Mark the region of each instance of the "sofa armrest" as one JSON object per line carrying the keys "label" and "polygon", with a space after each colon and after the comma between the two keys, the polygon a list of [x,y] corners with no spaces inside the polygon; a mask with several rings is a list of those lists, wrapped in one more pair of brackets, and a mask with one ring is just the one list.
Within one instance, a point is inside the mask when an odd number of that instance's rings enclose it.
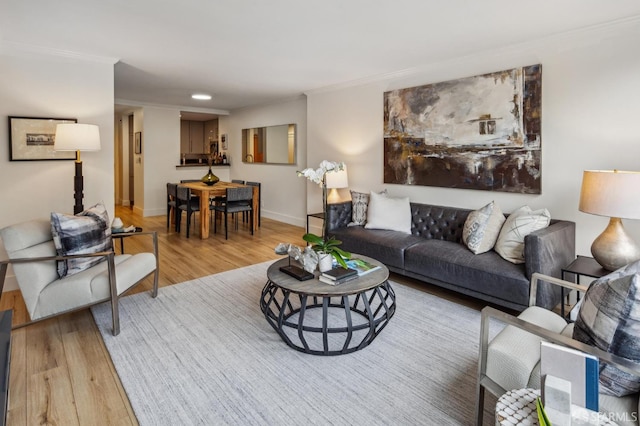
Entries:
{"label": "sofa armrest", "polygon": [[332,204],[327,204],[327,210],[325,220],[326,229],[330,232],[335,229],[347,227],[348,223],[350,223],[352,219],[352,205],[351,200],[347,202],[338,203]]}
{"label": "sofa armrest", "polygon": [[525,245],[524,249],[526,270],[526,275],[529,280],[535,272],[559,278],[561,277],[561,270],[575,259],[575,223],[568,221],[556,221],[546,228],[536,231],[526,236],[524,241]]}

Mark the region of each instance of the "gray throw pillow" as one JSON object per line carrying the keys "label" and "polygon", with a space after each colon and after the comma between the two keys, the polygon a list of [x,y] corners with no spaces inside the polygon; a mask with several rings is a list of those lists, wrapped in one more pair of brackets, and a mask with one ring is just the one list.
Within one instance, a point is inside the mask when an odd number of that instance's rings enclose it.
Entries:
{"label": "gray throw pillow", "polygon": [[[59,256],[79,254],[88,254],[112,250],[110,221],[105,206],[100,203],[76,215],[51,212],[52,235],[55,247]],[[60,278],[78,273],[106,259],[103,257],[82,257],[58,262],[58,274]]]}
{"label": "gray throw pillow", "polygon": [[[572,337],[577,340],[630,360],[640,365],[640,296],[640,261],[637,261],[599,279],[591,284],[585,295],[576,320]],[[620,397],[640,391],[640,377],[629,374],[611,365],[600,362],[600,392]]]}
{"label": "gray throw pillow", "polygon": [[[350,190],[352,202],[352,221],[346,226],[363,226],[366,224],[367,218],[369,200],[370,198],[369,193],[363,193],[351,190]],[[380,194],[385,194],[387,193],[386,189],[382,191],[381,190]]]}
{"label": "gray throw pillow", "polygon": [[468,216],[464,224],[462,238],[465,245],[475,254],[485,253],[493,248],[501,231],[502,226],[505,221],[505,218],[499,206],[493,201],[479,209],[471,212]]}

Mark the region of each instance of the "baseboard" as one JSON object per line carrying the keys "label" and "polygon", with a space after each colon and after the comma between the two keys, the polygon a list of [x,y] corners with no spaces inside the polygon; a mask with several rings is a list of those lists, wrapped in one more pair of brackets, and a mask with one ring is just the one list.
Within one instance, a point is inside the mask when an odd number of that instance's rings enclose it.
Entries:
{"label": "baseboard", "polygon": [[306,227],[305,219],[303,219],[287,215],[284,214],[263,209],[261,212],[262,217],[268,218],[274,220],[285,223],[304,228]]}

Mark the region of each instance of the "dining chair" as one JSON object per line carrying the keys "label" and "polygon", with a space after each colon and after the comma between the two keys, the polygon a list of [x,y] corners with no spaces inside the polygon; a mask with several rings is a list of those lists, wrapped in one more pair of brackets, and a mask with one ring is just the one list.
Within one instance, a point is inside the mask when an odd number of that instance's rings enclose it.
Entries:
{"label": "dining chair", "polygon": [[231,182],[234,183],[245,184],[245,181],[243,180],[236,179],[232,179]]}
{"label": "dining chair", "polygon": [[167,230],[170,226],[171,215],[173,211],[175,225],[174,224],[174,228],[177,232],[177,227],[178,222],[175,220],[175,216],[177,212],[177,190],[178,184],[172,183],[167,183]]}
{"label": "dining chair", "polygon": [[[247,181],[245,185],[252,186],[257,186],[258,188],[258,200],[262,200],[261,189],[261,184],[262,183],[258,182]],[[258,226],[261,226],[261,209],[260,204],[259,202],[257,206],[257,210],[255,213],[258,217]],[[246,213],[243,213],[243,220],[246,221],[248,215]]]}
{"label": "dining chair", "polygon": [[192,197],[190,189],[186,187],[178,185],[177,190],[177,205],[176,228],[176,232],[180,232],[181,218],[182,211],[186,211],[186,237],[189,238],[191,217],[194,212],[200,212],[200,202],[198,197]]}
{"label": "dining chair", "polygon": [[[226,198],[223,203],[213,206],[213,211],[220,212],[224,215],[225,239],[228,239],[228,213],[234,214],[247,211],[250,213],[250,222],[249,222],[251,234],[253,236],[253,210],[252,206],[253,192],[253,188],[249,186],[243,186],[245,187],[229,188],[226,189]],[[217,233],[217,221],[214,219],[214,233]],[[236,220],[236,229],[238,225]]]}

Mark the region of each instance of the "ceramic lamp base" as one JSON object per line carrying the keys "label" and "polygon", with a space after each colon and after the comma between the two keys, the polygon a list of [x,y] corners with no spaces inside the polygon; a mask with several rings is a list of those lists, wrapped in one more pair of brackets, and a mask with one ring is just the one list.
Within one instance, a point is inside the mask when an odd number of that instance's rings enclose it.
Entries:
{"label": "ceramic lamp base", "polygon": [[612,271],[616,270],[630,263],[640,259],[640,248],[627,233],[623,227],[621,219],[612,217],[606,229],[594,241],[591,247],[591,252],[595,260],[605,269]]}

